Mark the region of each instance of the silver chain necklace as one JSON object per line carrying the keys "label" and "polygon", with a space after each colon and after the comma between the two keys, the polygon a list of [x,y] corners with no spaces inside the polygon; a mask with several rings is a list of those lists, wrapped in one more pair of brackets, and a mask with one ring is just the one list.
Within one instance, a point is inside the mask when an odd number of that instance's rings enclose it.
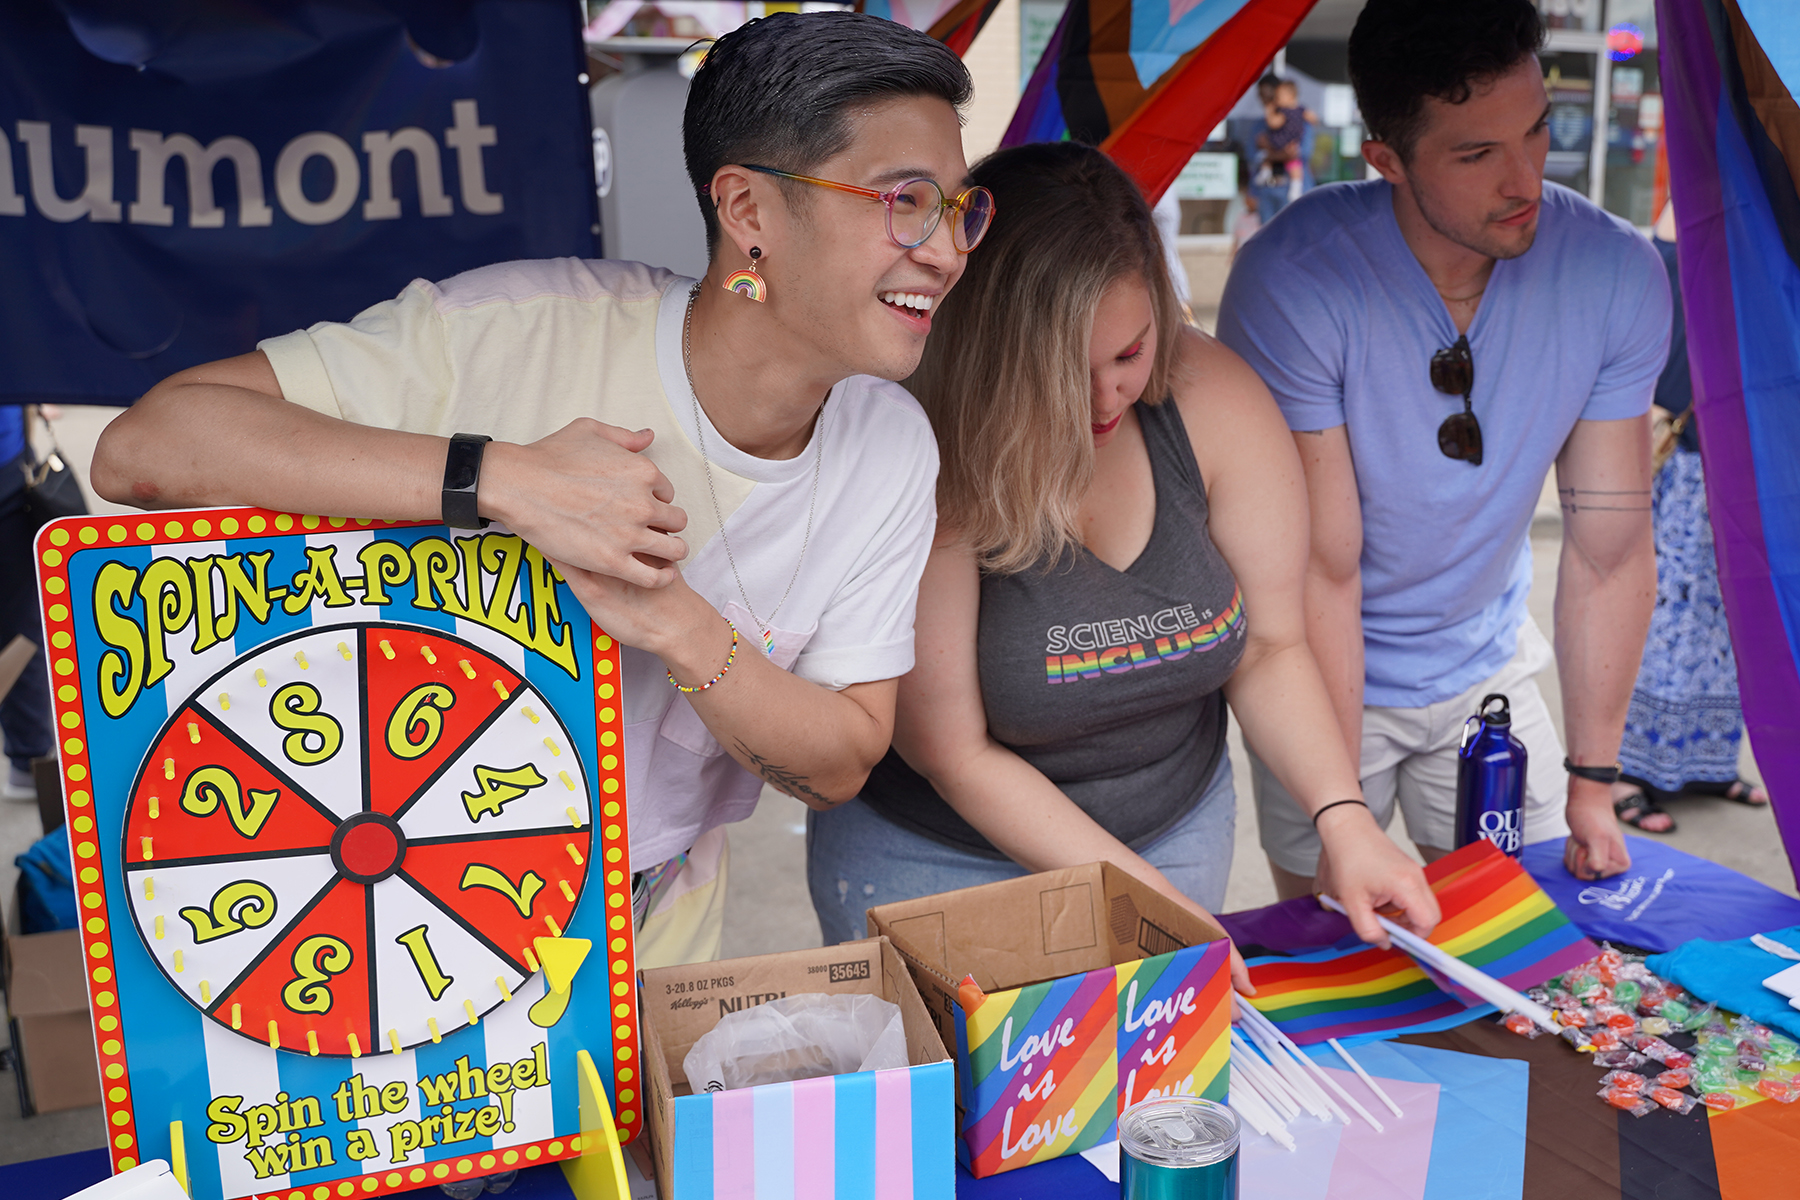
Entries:
{"label": "silver chain necklace", "polygon": [[702,283],[697,280],[691,289],[685,313],[683,335],[683,364],[693,407],[696,438],[721,539],[744,606],[758,627],[765,655],[772,657],[774,647],[773,620],[785,603],[800,572],[810,540],[810,533],[813,525],[822,458],[822,403],[818,423],[814,428],[815,459],[809,508],[801,552],[787,586],[767,622],[756,616],[741,578],[729,543],[709,461],[704,446],[704,421],[691,368],[691,327],[694,308]]}

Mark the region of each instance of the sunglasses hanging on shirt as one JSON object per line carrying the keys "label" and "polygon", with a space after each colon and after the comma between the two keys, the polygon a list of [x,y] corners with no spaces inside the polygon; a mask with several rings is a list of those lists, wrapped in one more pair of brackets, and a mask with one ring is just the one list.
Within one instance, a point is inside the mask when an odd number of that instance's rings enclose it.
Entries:
{"label": "sunglasses hanging on shirt", "polygon": [[1438,445],[1444,456],[1479,466],[1482,461],[1482,435],[1479,423],[1472,409],[1473,368],[1472,353],[1466,335],[1461,335],[1453,345],[1436,351],[1430,362],[1430,379],[1435,389],[1443,393],[1463,398],[1464,411],[1450,416],[1443,421],[1437,432]]}

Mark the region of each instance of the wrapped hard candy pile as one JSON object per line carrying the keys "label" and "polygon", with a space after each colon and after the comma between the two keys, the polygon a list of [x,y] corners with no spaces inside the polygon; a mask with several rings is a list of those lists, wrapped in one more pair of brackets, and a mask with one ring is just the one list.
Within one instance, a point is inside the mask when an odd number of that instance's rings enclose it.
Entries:
{"label": "wrapped hard candy pile", "polygon": [[[1786,1104],[1800,1100],[1800,1044],[1745,1018],[1724,1013],[1650,972],[1641,957],[1607,946],[1593,959],[1527,993],[1531,999],[1551,1009],[1562,1028],[1560,1036],[1581,1054],[1592,1054],[1594,1065],[1606,1069],[1598,1095],[1607,1105],[1640,1117],[1661,1107],[1686,1115],[1697,1103],[1722,1112],[1759,1097]],[[1528,1019],[1517,1013],[1504,1017],[1506,1029],[1533,1039],[1543,1032]],[[1692,1052],[1678,1048],[1665,1039],[1674,1033],[1693,1036]]]}

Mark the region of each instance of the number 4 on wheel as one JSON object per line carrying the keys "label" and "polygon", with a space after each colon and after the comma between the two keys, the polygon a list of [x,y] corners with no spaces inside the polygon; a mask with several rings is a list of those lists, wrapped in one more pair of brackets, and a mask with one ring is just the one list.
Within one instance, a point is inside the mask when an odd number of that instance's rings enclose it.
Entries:
{"label": "number 4 on wheel", "polygon": [[222,509],[58,520],[40,532],[36,549],[89,992],[114,1170],[159,1157],[176,1163],[194,1200],[366,1198],[570,1158],[584,1197],[608,1194],[618,1182],[619,1147],[642,1129],[618,651],[540,554],[511,533]]}

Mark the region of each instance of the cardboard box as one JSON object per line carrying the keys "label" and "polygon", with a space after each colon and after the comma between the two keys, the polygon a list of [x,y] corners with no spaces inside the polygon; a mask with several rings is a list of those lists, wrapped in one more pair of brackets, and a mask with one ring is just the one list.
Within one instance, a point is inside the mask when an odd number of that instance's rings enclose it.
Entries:
{"label": "cardboard box", "polygon": [[[79,929],[24,935],[11,923],[4,934],[4,977],[10,1033],[16,1059],[21,1110],[23,1116],[100,1104],[100,1078],[85,984],[82,938]],[[17,902],[12,907],[16,923]]]}
{"label": "cardboard box", "polygon": [[[1072,1153],[1115,1139],[1118,1111],[1136,1101],[1159,1095],[1194,1095],[1221,1101],[1228,1082],[1230,1002],[1227,942],[1221,932],[1117,867],[1096,863],[869,909],[869,929],[888,938],[909,967],[947,1046],[955,1050],[959,1114],[957,1156],[978,1178]],[[958,994],[963,977],[972,976],[986,998]]]}
{"label": "cardboard box", "polygon": [[[757,1195],[822,1200],[845,1194],[955,1200],[953,1067],[905,965],[884,937],[816,949],[641,972],[640,1033],[652,1148],[661,1200]],[[910,1067],[692,1095],[682,1066],[689,1049],[725,1015],[796,993],[876,994],[901,1007]]]}

